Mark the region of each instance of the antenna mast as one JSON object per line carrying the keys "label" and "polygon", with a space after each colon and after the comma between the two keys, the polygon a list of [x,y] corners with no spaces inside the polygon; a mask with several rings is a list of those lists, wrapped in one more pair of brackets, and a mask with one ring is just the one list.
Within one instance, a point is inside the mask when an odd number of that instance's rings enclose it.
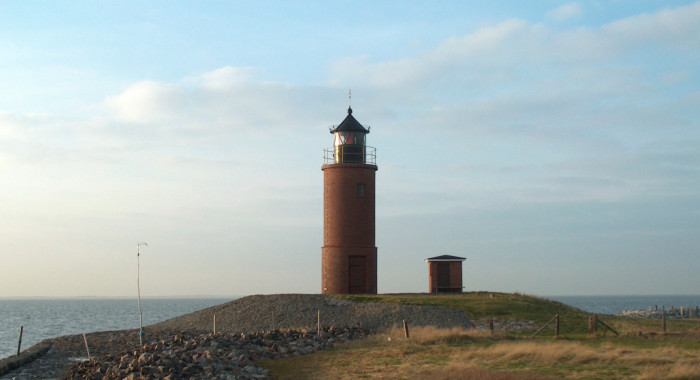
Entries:
{"label": "antenna mast", "polygon": [[143,318],[141,306],[140,289],[140,245],[148,246],[147,242],[138,242],[137,245],[137,281],[138,303],[139,319],[140,323],[139,336],[139,342],[142,347],[143,345],[143,338],[145,334],[143,327]]}

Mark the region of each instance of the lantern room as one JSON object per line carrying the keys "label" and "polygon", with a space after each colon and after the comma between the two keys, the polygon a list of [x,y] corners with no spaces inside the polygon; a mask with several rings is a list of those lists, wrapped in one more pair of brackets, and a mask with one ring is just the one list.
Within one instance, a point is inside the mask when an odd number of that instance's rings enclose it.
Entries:
{"label": "lantern room", "polygon": [[366,135],[370,132],[369,127],[366,130],[352,115],[352,108],[348,107],[348,116],[336,127],[331,127],[330,132],[333,136],[333,147],[325,149],[324,154],[325,164],[359,163],[375,165],[375,148],[366,146]]}

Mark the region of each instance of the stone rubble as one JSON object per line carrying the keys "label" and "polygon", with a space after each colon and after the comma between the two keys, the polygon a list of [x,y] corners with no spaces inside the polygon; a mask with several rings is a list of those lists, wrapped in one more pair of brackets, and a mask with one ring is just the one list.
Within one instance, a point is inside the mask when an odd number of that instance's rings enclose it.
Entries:
{"label": "stone rubble", "polygon": [[[655,319],[661,319],[663,314],[665,313],[667,318],[675,319],[688,318],[700,318],[700,311],[698,307],[693,308],[685,308],[681,309],[672,307],[668,310],[659,309],[651,310],[625,310],[614,315],[634,318]],[[680,313],[682,309],[683,313]]]}
{"label": "stone rubble", "polygon": [[52,345],[48,342],[42,342],[31,347],[20,354],[8,357],[0,360],[0,376],[7,373],[28,363],[30,363],[43,356],[48,352]]}
{"label": "stone rubble", "polygon": [[178,334],[169,339],[149,343],[137,349],[118,353],[111,353],[79,364],[69,369],[62,379],[220,379],[224,380],[241,379],[265,379],[270,378],[266,370],[255,365],[256,361],[309,354],[332,347],[336,344],[367,336],[368,331],[358,327],[339,328],[331,327],[323,329],[320,336],[316,332],[290,331],[274,331],[245,334],[222,333],[196,334]]}
{"label": "stone rubble", "polygon": [[[494,332],[498,333],[507,332],[522,332],[526,331],[535,330],[539,327],[538,323],[534,321],[518,320],[509,319],[507,320],[503,320],[493,319],[494,328]],[[489,319],[480,319],[478,320],[474,320],[473,323],[474,328],[481,330],[489,330]]]}

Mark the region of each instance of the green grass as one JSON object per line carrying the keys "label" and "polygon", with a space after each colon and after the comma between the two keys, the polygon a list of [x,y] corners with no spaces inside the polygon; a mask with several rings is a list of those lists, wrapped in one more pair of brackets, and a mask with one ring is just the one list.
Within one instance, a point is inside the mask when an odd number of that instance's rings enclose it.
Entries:
{"label": "green grass", "polygon": [[486,292],[469,292],[458,294],[424,294],[402,295],[338,295],[333,297],[351,300],[358,302],[366,302],[440,306],[454,308],[460,310],[469,317],[474,319],[485,318],[495,318],[506,319],[510,318],[541,321],[546,322],[556,314],[565,315],[586,315],[586,313],[562,303],[541,298],[517,294]]}
{"label": "green grass", "polygon": [[480,292],[467,292],[459,294],[421,294],[399,295],[338,295],[333,297],[360,302],[367,302],[409,305],[426,305],[446,307],[460,310],[468,317],[472,319],[486,319],[490,318],[506,320],[510,319],[534,321],[540,324],[546,323],[558,314],[560,318],[561,332],[571,334],[579,335],[587,333],[587,323],[590,314],[559,302],[516,293]]}

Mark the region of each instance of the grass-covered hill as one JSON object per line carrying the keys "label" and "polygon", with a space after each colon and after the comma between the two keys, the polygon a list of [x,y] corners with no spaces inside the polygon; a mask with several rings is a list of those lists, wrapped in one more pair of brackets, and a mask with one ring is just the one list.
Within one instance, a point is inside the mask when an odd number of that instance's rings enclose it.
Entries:
{"label": "grass-covered hill", "polygon": [[340,295],[335,297],[360,302],[369,302],[414,305],[427,305],[448,307],[460,310],[468,317],[473,319],[488,318],[507,318],[543,321],[551,319],[554,314],[576,316],[586,316],[585,312],[559,302],[533,296],[524,295],[517,293],[503,293],[482,291],[453,294],[396,294],[374,295]]}
{"label": "grass-covered hill", "polygon": [[561,339],[552,339],[551,326],[533,339],[531,331],[523,333],[498,331],[493,335],[487,331],[475,329],[440,329],[429,327],[411,329],[410,338],[405,338],[402,328],[375,335],[365,340],[342,345],[333,350],[301,357],[293,357],[260,363],[278,379],[353,379],[357,378],[386,379],[569,379],[700,379],[700,319],[669,321],[668,331],[663,333],[659,320],[647,320],[608,316],[600,317],[618,331],[620,335],[598,333],[595,337],[588,337],[587,330],[590,313],[557,302],[527,295],[486,292],[471,292],[451,295],[405,294],[381,295],[347,295],[334,297],[360,302],[414,305],[432,305],[458,309],[473,320],[492,319],[532,320],[541,326],[558,314],[561,322]]}
{"label": "grass-covered hill", "polygon": [[340,295],[335,297],[360,302],[384,303],[408,305],[427,305],[447,307],[459,310],[472,320],[485,319],[508,319],[534,321],[543,324],[551,320],[555,315],[559,315],[562,326],[566,326],[571,333],[583,333],[587,328],[588,319],[590,314],[565,304],[547,299],[515,293],[481,292],[469,292],[458,294],[397,294],[375,295]]}

